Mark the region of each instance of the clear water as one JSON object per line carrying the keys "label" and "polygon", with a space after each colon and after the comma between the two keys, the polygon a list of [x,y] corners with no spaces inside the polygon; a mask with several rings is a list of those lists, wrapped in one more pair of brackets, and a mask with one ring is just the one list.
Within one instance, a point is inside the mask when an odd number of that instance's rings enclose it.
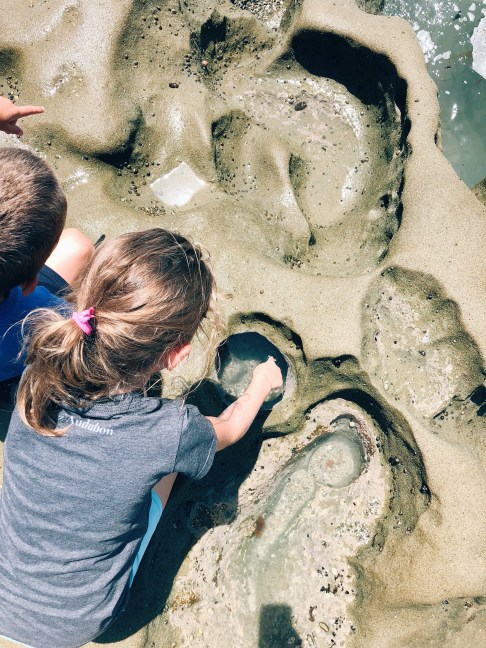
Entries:
{"label": "clear water", "polygon": [[[473,68],[485,70],[484,51],[479,41],[486,40],[486,26],[486,2],[476,2],[460,0],[385,0],[383,14],[401,16],[409,21],[421,43],[429,73],[437,84],[441,111],[443,151],[457,173],[469,187],[486,177],[486,157],[484,153],[486,146],[486,79]],[[475,44],[473,53],[473,39]]]}
{"label": "clear water", "polygon": [[257,365],[267,360],[269,356],[273,356],[282,373],[284,382],[281,388],[271,392],[263,405],[263,409],[269,409],[282,398],[285,388],[285,382],[288,370],[288,365],[280,351],[268,340],[263,336],[255,332],[250,332],[231,335],[219,349],[217,359],[217,371],[220,387],[226,400],[230,401],[240,397],[251,382],[253,371]]}
{"label": "clear water", "polygon": [[358,424],[354,417],[347,415],[342,415],[330,423],[330,433],[323,442],[314,452],[309,461],[308,471],[314,478],[316,483],[335,488],[342,488],[350,484],[359,477],[365,464],[365,452],[358,433]]}

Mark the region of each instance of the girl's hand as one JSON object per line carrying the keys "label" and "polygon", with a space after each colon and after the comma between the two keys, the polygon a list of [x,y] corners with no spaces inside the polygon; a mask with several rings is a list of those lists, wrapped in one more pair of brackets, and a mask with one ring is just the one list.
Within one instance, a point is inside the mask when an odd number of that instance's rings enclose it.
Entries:
{"label": "girl's hand", "polygon": [[260,379],[267,382],[269,392],[275,389],[279,389],[283,383],[283,379],[281,371],[274,358],[270,356],[267,361],[258,365],[253,372],[253,379]]}
{"label": "girl's hand", "polygon": [[23,131],[16,123],[19,118],[25,117],[44,112],[44,108],[39,106],[16,106],[9,100],[3,97],[0,97],[0,129],[9,134],[14,134],[18,136],[23,135]]}
{"label": "girl's hand", "polygon": [[282,374],[273,357],[269,357],[267,361],[254,368],[252,381],[242,396],[231,405],[218,417],[208,417],[215,429],[217,440],[217,450],[220,450],[238,441],[246,432],[257,415],[259,410],[266,398],[272,390],[281,388],[283,381]]}

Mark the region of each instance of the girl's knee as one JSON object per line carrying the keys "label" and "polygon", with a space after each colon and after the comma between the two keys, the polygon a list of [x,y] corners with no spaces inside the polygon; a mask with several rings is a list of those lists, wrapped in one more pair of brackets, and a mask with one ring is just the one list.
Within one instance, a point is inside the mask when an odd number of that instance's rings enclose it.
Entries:
{"label": "girl's knee", "polygon": [[65,228],[62,233],[58,245],[63,247],[65,252],[74,258],[73,260],[77,261],[82,264],[87,262],[91,257],[94,251],[94,246],[91,240],[79,230],[75,228]]}
{"label": "girl's knee", "polygon": [[45,263],[60,275],[67,283],[71,284],[90,259],[94,251],[94,246],[90,239],[79,230],[74,228],[66,228],[62,233],[57,245]]}

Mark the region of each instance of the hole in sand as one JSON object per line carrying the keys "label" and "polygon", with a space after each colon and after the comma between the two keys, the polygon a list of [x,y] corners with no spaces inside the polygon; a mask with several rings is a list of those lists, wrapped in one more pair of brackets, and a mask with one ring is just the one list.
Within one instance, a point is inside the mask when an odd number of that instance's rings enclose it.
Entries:
{"label": "hole in sand", "polygon": [[251,380],[253,371],[257,365],[267,360],[269,356],[273,356],[282,372],[284,382],[282,388],[271,392],[264,403],[262,409],[269,410],[283,398],[289,366],[285,358],[278,348],[262,335],[255,332],[246,332],[232,335],[224,342],[219,347],[216,359],[216,369],[220,390],[224,401],[231,402],[240,397],[248,386]]}
{"label": "hole in sand", "polygon": [[308,469],[313,476],[316,482],[334,488],[342,488],[349,485],[359,477],[366,464],[366,454],[358,430],[358,421],[352,415],[342,415],[333,420],[330,424],[330,433],[324,437],[311,456]]}

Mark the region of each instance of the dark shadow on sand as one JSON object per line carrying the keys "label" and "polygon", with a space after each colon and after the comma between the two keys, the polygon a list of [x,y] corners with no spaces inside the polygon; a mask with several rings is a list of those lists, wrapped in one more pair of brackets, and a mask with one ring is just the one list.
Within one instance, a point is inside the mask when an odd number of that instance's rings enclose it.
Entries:
{"label": "dark shadow on sand", "polygon": [[301,647],[303,644],[302,640],[292,625],[291,608],[286,605],[265,605],[261,607],[260,616],[259,635],[258,648],[282,648],[285,646],[291,646],[295,648]]}
{"label": "dark shadow on sand", "polygon": [[[175,577],[185,557],[197,541],[209,528],[230,523],[236,518],[238,509],[238,491],[241,484],[254,468],[263,440],[262,427],[268,415],[268,411],[259,415],[243,439],[235,445],[217,454],[212,468],[205,478],[197,482],[179,476],[170,499],[145,555],[133,584],[130,599],[126,609],[107,631],[95,641],[101,644],[123,640],[136,632],[162,613],[166,604]],[[203,382],[187,401],[198,406],[202,414],[216,416],[225,408],[211,383]],[[193,508],[197,506],[197,525],[198,533],[190,529],[189,520]]]}
{"label": "dark shadow on sand", "polygon": [[364,46],[331,32],[326,33],[310,30],[304,30],[297,33],[292,40],[292,46],[295,59],[306,69],[314,75],[335,80],[344,85],[348,90],[352,94],[365,104],[385,108],[385,95],[392,97],[404,117],[407,87],[406,82],[398,76],[396,68],[387,56],[373,51]]}

